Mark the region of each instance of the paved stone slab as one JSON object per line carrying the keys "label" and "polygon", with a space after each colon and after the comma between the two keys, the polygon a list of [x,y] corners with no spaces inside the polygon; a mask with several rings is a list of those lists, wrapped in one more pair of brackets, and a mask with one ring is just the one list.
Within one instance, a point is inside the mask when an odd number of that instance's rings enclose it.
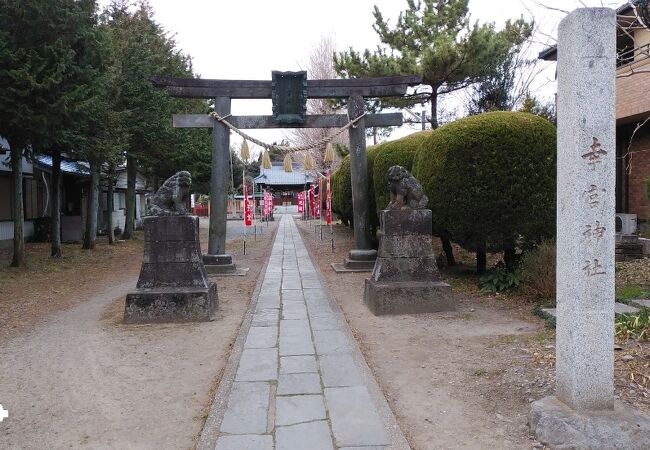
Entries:
{"label": "paved stone slab", "polygon": [[256,306],[256,311],[260,311],[264,309],[280,309],[280,297],[279,292],[277,295],[273,294],[268,294],[264,296],[260,295],[258,302]]}
{"label": "paved stone slab", "polygon": [[279,309],[266,308],[268,309],[261,309],[253,315],[251,326],[254,327],[264,327],[268,326],[277,327],[279,323]]}
{"label": "paved stone slab", "polygon": [[303,355],[299,356],[284,356],[280,358],[280,374],[297,373],[314,373],[318,372],[318,368],[315,356],[311,355]]}
{"label": "paved stone slab", "polygon": [[[635,314],[639,312],[639,308],[622,303],[616,301],[615,306],[615,314]],[[543,312],[557,318],[556,308],[543,308],[542,310]],[[634,301],[634,303],[639,303],[639,301]]]}
{"label": "paved stone slab", "polygon": [[299,319],[307,319],[307,308],[303,302],[291,302],[283,305],[282,312],[282,319],[292,320]]}
{"label": "paved stone slab", "polygon": [[331,313],[319,313],[321,314],[311,316],[311,325],[313,331],[336,330],[341,330],[341,324],[338,318]]}
{"label": "paved stone slab", "polygon": [[278,334],[278,327],[251,327],[249,331],[248,336],[245,343],[244,348],[251,348],[255,349],[272,348],[277,346]]}
{"label": "paved stone slab", "polygon": [[277,395],[317,394],[322,392],[320,377],[318,373],[294,373],[290,374],[280,374],[278,384]]}
{"label": "paved stone slab", "polygon": [[323,395],[295,395],[297,396],[278,397],[276,400],[276,426],[291,425],[318,420],[326,419],[326,413],[324,403]]}
{"label": "paved stone slab", "polygon": [[245,349],[242,353],[237,373],[235,379],[237,381],[264,381],[277,380],[278,364],[278,352],[276,348],[270,348],[268,349]]}
{"label": "paved stone slab", "polygon": [[556,308],[543,308],[540,310],[544,313],[549,315],[553,317],[557,317]]}
{"label": "paved stone slab", "polygon": [[385,450],[388,448],[385,446],[365,446],[361,447],[340,447],[339,450]]}
{"label": "paved stone slab", "polygon": [[634,303],[638,304],[643,307],[646,308],[650,308],[650,299],[642,299],[638,300],[634,300]]}
{"label": "paved stone slab", "polygon": [[327,421],[319,421],[276,428],[276,450],[334,450],[329,427]]}
{"label": "paved stone slab", "polygon": [[383,423],[374,406],[366,386],[357,387],[325,388],[325,394],[327,407],[329,411],[334,436],[337,446],[359,446],[386,445],[390,443],[384,429]]}
{"label": "paved stone slab", "polygon": [[342,317],[334,313],[326,291],[292,220],[288,217],[282,219],[265,275],[229,397],[215,450],[331,450],[345,448],[349,450],[387,450],[388,441],[379,415],[352,354],[352,347],[345,332],[346,325]]}
{"label": "paved stone slab", "polygon": [[303,292],[300,290],[283,290],[281,293],[283,305],[288,302],[299,302],[304,303],[305,298],[304,300]]}
{"label": "paved stone slab", "polygon": [[310,300],[323,300],[327,301],[328,298],[326,293],[325,292],[322,288],[318,289],[311,288],[309,289],[304,289],[303,291],[305,299],[309,301]]}
{"label": "paved stone slab", "polygon": [[316,350],[319,355],[335,353],[347,353],[351,352],[351,348],[349,344],[346,336],[342,331],[336,330],[324,330],[320,331],[314,331],[314,342],[316,346]]}
{"label": "paved stone slab", "polygon": [[219,437],[215,450],[273,450],[273,437],[270,435],[227,435]]}
{"label": "paved stone slab", "polygon": [[639,312],[639,308],[634,307],[623,303],[616,302],[615,305],[615,314],[635,314]]}
{"label": "paved stone slab", "polygon": [[302,279],[302,284],[303,288],[318,288],[323,287],[318,279],[319,278],[313,278],[305,276]]}
{"label": "paved stone slab", "polygon": [[306,318],[301,320],[280,320],[280,335],[284,336],[300,334],[305,336],[309,336],[309,339],[311,339],[311,331],[309,322]]}
{"label": "paved stone slab", "polygon": [[302,337],[298,335],[280,336],[280,343],[279,352],[281,356],[306,355],[314,354],[314,348],[311,340],[307,341]]}
{"label": "paved stone slab", "polygon": [[270,383],[241,383],[235,382],[232,389],[225,414],[221,426],[221,432],[232,434],[262,434],[267,432],[267,418],[269,405]]}
{"label": "paved stone slab", "polygon": [[326,387],[358,386],[364,384],[363,380],[360,375],[359,370],[351,354],[331,354],[329,355],[323,355],[319,357],[319,361],[321,370],[323,385]]}

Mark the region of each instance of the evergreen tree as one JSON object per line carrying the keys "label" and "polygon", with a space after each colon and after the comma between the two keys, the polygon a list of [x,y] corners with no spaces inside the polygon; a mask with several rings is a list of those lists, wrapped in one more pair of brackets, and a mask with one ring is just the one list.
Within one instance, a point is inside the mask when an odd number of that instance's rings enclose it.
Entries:
{"label": "evergreen tree", "polygon": [[[92,95],[93,82],[98,75],[97,64],[98,46],[96,20],[96,2],[92,0],[0,0],[0,98],[0,133],[10,143],[14,181],[14,252],[12,265],[19,266],[24,262],[23,212],[21,159],[27,151],[43,151],[70,147],[76,138],[75,124],[84,118],[84,104]],[[59,219],[58,202],[52,201],[53,222]]]}
{"label": "evergreen tree", "polygon": [[401,75],[423,75],[423,85],[428,86],[426,92],[417,93],[404,99],[387,99],[379,101],[379,106],[410,106],[430,102],[432,128],[438,128],[438,96],[464,88],[479,81],[487,75],[494,72],[494,68],[508,52],[512,46],[520,43],[530,35],[533,26],[523,20],[507,21],[503,30],[497,31],[493,23],[486,24],[470,23],[468,0],[407,0],[407,9],[400,13],[395,28],[391,27],[376,5],[373,14],[375,21],[374,28],[383,44],[375,51],[358,52],[353,49],[334,55],[334,67],[342,77],[363,77]]}
{"label": "evergreen tree", "polygon": [[[128,3],[122,0],[113,2],[104,14],[104,19],[111,42],[112,52],[112,65],[116,68],[119,90],[116,94],[116,110],[123,112],[122,127],[128,137],[125,152],[127,168],[126,220],[123,238],[131,239],[135,222],[135,181],[138,168],[157,179],[161,179],[180,169],[181,154],[192,157],[188,150],[196,141],[188,137],[195,133],[201,133],[201,130],[175,130],[171,127],[170,118],[173,113],[183,112],[182,104],[187,108],[193,107],[190,103],[171,98],[164,90],[154,88],[150,81],[152,75],[175,76],[192,76],[191,59],[177,49],[174,41],[153,19],[153,11],[146,2],[142,2],[132,11]],[[203,151],[209,135],[203,131]],[[199,154],[205,161],[206,151]]]}

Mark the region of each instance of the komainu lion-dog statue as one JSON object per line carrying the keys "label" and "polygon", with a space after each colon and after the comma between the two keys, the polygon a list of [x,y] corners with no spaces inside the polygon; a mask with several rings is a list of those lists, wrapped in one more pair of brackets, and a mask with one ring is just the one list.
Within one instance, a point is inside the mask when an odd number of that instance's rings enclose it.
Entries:
{"label": "komainu lion-dog statue", "polygon": [[404,167],[396,165],[389,168],[387,176],[390,192],[390,201],[386,208],[387,210],[406,209],[425,209],[428,203],[428,198],[425,194],[418,180],[411,175]]}
{"label": "komainu lion-dog statue", "polygon": [[151,199],[149,205],[149,214],[153,216],[188,215],[188,200],[190,195],[191,175],[188,171],[180,171],[166,180]]}

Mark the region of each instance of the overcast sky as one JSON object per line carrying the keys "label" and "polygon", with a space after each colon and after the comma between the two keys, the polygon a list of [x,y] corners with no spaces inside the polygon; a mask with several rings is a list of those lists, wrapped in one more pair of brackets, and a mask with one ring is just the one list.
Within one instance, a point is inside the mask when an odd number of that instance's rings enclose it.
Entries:
{"label": "overcast sky", "polygon": [[[373,28],[372,5],[377,5],[387,19],[394,23],[400,11],[406,8],[406,0],[148,0],[155,12],[155,19],[168,31],[174,34],[179,48],[193,57],[194,69],[203,78],[232,79],[270,79],[272,70],[298,70],[304,68],[309,53],[323,36],[331,36],[340,51],[352,47],[356,49],[375,48],[379,42]],[[537,46],[533,51],[537,52],[556,37],[557,24],[565,13],[547,8],[542,5],[563,10],[571,10],[582,5],[615,7],[621,4],[598,0],[469,0],[471,19],[483,22],[495,22],[499,28],[508,18],[534,18],[543,33],[536,37]],[[233,100],[232,114],[271,114],[271,100]],[[537,80],[538,96],[551,98],[555,90],[553,83],[554,69],[550,63],[542,63],[550,66]],[[257,130],[249,133],[268,142],[279,139],[284,132],[276,130]],[[457,108],[461,100],[450,98],[442,106],[451,109]],[[411,132],[405,127],[392,135],[396,137]],[[109,0],[100,0],[103,5]]]}

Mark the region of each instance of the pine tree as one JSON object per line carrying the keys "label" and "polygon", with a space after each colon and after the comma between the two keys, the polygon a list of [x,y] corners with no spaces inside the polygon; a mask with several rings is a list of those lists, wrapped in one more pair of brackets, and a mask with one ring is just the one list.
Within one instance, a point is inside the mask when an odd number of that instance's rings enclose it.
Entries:
{"label": "pine tree", "polygon": [[391,27],[378,8],[374,8],[373,14],[375,21],[374,28],[383,44],[374,52],[367,50],[360,52],[353,49],[333,55],[335,68],[340,75],[346,78],[399,75],[423,75],[423,85],[428,87],[425,92],[416,93],[405,99],[386,99],[379,102],[379,106],[410,106],[431,102],[431,122],[433,129],[438,127],[438,96],[459,90],[479,81],[488,74],[493,73],[495,65],[501,61],[513,45],[519,44],[531,34],[532,26],[524,20],[507,21],[502,31],[497,31],[493,23],[484,24],[470,23],[468,0],[407,0],[407,9],[400,13],[395,27]]}

